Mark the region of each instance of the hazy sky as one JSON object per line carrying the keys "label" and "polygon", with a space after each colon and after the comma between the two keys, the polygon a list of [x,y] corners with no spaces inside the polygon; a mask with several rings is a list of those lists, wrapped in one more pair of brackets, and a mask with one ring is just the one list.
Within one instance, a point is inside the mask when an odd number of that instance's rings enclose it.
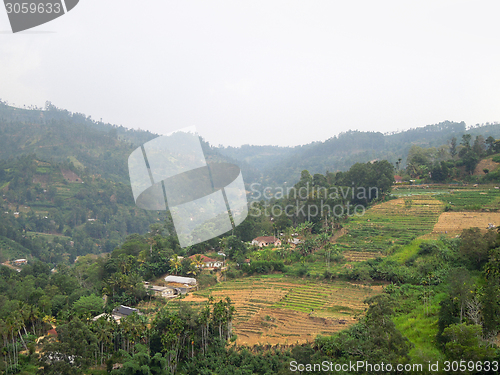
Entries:
{"label": "hazy sky", "polygon": [[146,129],[160,134],[195,124],[201,136],[216,145],[266,144],[295,145],[324,140],[349,129],[383,131],[394,131],[445,121],[464,121],[468,124],[500,121],[500,1],[311,1],[262,1],[83,0],[65,16],[26,32],[12,34],[5,9],[0,8],[0,98],[16,105],[43,105],[48,99],[56,106],[128,127]]}

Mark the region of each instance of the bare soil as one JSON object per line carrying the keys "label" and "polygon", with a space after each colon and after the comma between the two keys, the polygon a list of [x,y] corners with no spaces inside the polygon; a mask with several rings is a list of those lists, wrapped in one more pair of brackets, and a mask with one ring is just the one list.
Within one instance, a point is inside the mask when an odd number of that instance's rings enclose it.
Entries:
{"label": "bare soil", "polygon": [[489,159],[483,159],[479,162],[474,171],[474,175],[485,175],[484,171],[482,170],[487,169],[488,169],[490,173],[500,166],[500,163],[493,162],[491,158],[487,158]]}
{"label": "bare soil", "polygon": [[476,227],[484,231],[488,229],[488,224],[493,224],[496,226],[500,226],[500,213],[494,212],[446,212],[441,214],[433,229],[433,234],[439,234],[458,235],[465,229]]}
{"label": "bare soil", "polygon": [[65,169],[61,169],[64,179],[71,183],[73,183],[82,182],[80,177],[70,170]]}

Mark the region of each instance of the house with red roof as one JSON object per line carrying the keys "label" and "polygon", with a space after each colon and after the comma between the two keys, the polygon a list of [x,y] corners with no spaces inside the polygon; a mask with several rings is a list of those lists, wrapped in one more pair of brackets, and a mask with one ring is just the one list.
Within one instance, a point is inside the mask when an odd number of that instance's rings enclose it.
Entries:
{"label": "house with red roof", "polygon": [[202,267],[205,268],[219,268],[223,266],[223,262],[210,258],[203,254],[196,254],[189,257],[192,261],[195,261],[195,258],[199,255],[203,263]]}

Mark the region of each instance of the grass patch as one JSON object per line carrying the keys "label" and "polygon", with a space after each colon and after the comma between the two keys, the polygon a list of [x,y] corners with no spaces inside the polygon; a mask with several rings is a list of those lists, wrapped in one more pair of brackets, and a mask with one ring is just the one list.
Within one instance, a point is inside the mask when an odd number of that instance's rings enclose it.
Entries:
{"label": "grass patch", "polygon": [[414,307],[409,313],[396,315],[393,320],[398,330],[415,345],[409,353],[413,363],[423,363],[427,361],[440,361],[444,360],[444,355],[436,346],[434,339],[438,331],[437,325],[439,309],[439,303],[445,294],[441,293],[436,295],[431,299],[431,303],[426,307],[421,303],[416,303]]}
{"label": "grass patch", "polygon": [[424,241],[421,239],[415,239],[409,244],[405,246],[394,254],[390,256],[390,259],[392,259],[396,261],[401,264],[404,264],[410,259],[418,254],[420,244]]}

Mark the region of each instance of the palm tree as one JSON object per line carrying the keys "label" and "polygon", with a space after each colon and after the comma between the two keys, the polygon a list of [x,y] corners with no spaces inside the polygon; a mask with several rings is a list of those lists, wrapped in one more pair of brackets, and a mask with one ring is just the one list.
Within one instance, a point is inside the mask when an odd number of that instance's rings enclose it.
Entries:
{"label": "palm tree", "polygon": [[7,353],[9,356],[9,363],[12,365],[10,353],[10,350],[7,349],[8,345],[8,338],[10,330],[10,329],[7,323],[1,319],[0,320],[0,334],[2,335],[3,341],[4,351],[3,349],[5,363],[6,362],[5,357]]}
{"label": "palm tree", "polygon": [[122,254],[119,257],[119,266],[123,274],[128,274],[128,273],[131,269],[134,261],[134,257],[130,255]]}
{"label": "palm tree", "polygon": [[29,321],[31,322],[32,328],[34,335],[36,335],[36,327],[40,317],[40,311],[38,307],[33,305],[32,304],[29,313]]}
{"label": "palm tree", "polygon": [[113,334],[113,327],[110,323],[107,317],[102,317],[92,324],[97,338],[100,343],[100,349],[101,365],[103,364],[104,350],[105,344],[110,344]]}
{"label": "palm tree", "polygon": [[56,319],[53,316],[49,315],[45,315],[42,320],[43,320],[43,322],[51,325],[52,326],[56,323]]}
{"label": "palm tree", "polygon": [[170,267],[175,270],[175,274],[176,276],[178,272],[181,267],[181,262],[177,254],[174,254],[174,256],[171,260],[170,258]]}
{"label": "palm tree", "polygon": [[26,326],[24,326],[24,321],[20,311],[15,311],[15,312],[11,314],[12,322],[11,326],[13,331],[13,332],[17,332],[25,349],[25,350],[29,351],[28,350],[27,346],[21,334],[21,329]]}
{"label": "palm tree", "polygon": [[116,290],[118,290],[122,287],[123,281],[123,274],[117,273],[115,273],[111,275],[107,282],[107,283],[112,291],[114,297]]}
{"label": "palm tree", "polygon": [[195,266],[196,268],[201,269],[203,268],[204,264],[204,262],[202,258],[201,254],[197,254],[193,259],[193,262],[191,264]]}

